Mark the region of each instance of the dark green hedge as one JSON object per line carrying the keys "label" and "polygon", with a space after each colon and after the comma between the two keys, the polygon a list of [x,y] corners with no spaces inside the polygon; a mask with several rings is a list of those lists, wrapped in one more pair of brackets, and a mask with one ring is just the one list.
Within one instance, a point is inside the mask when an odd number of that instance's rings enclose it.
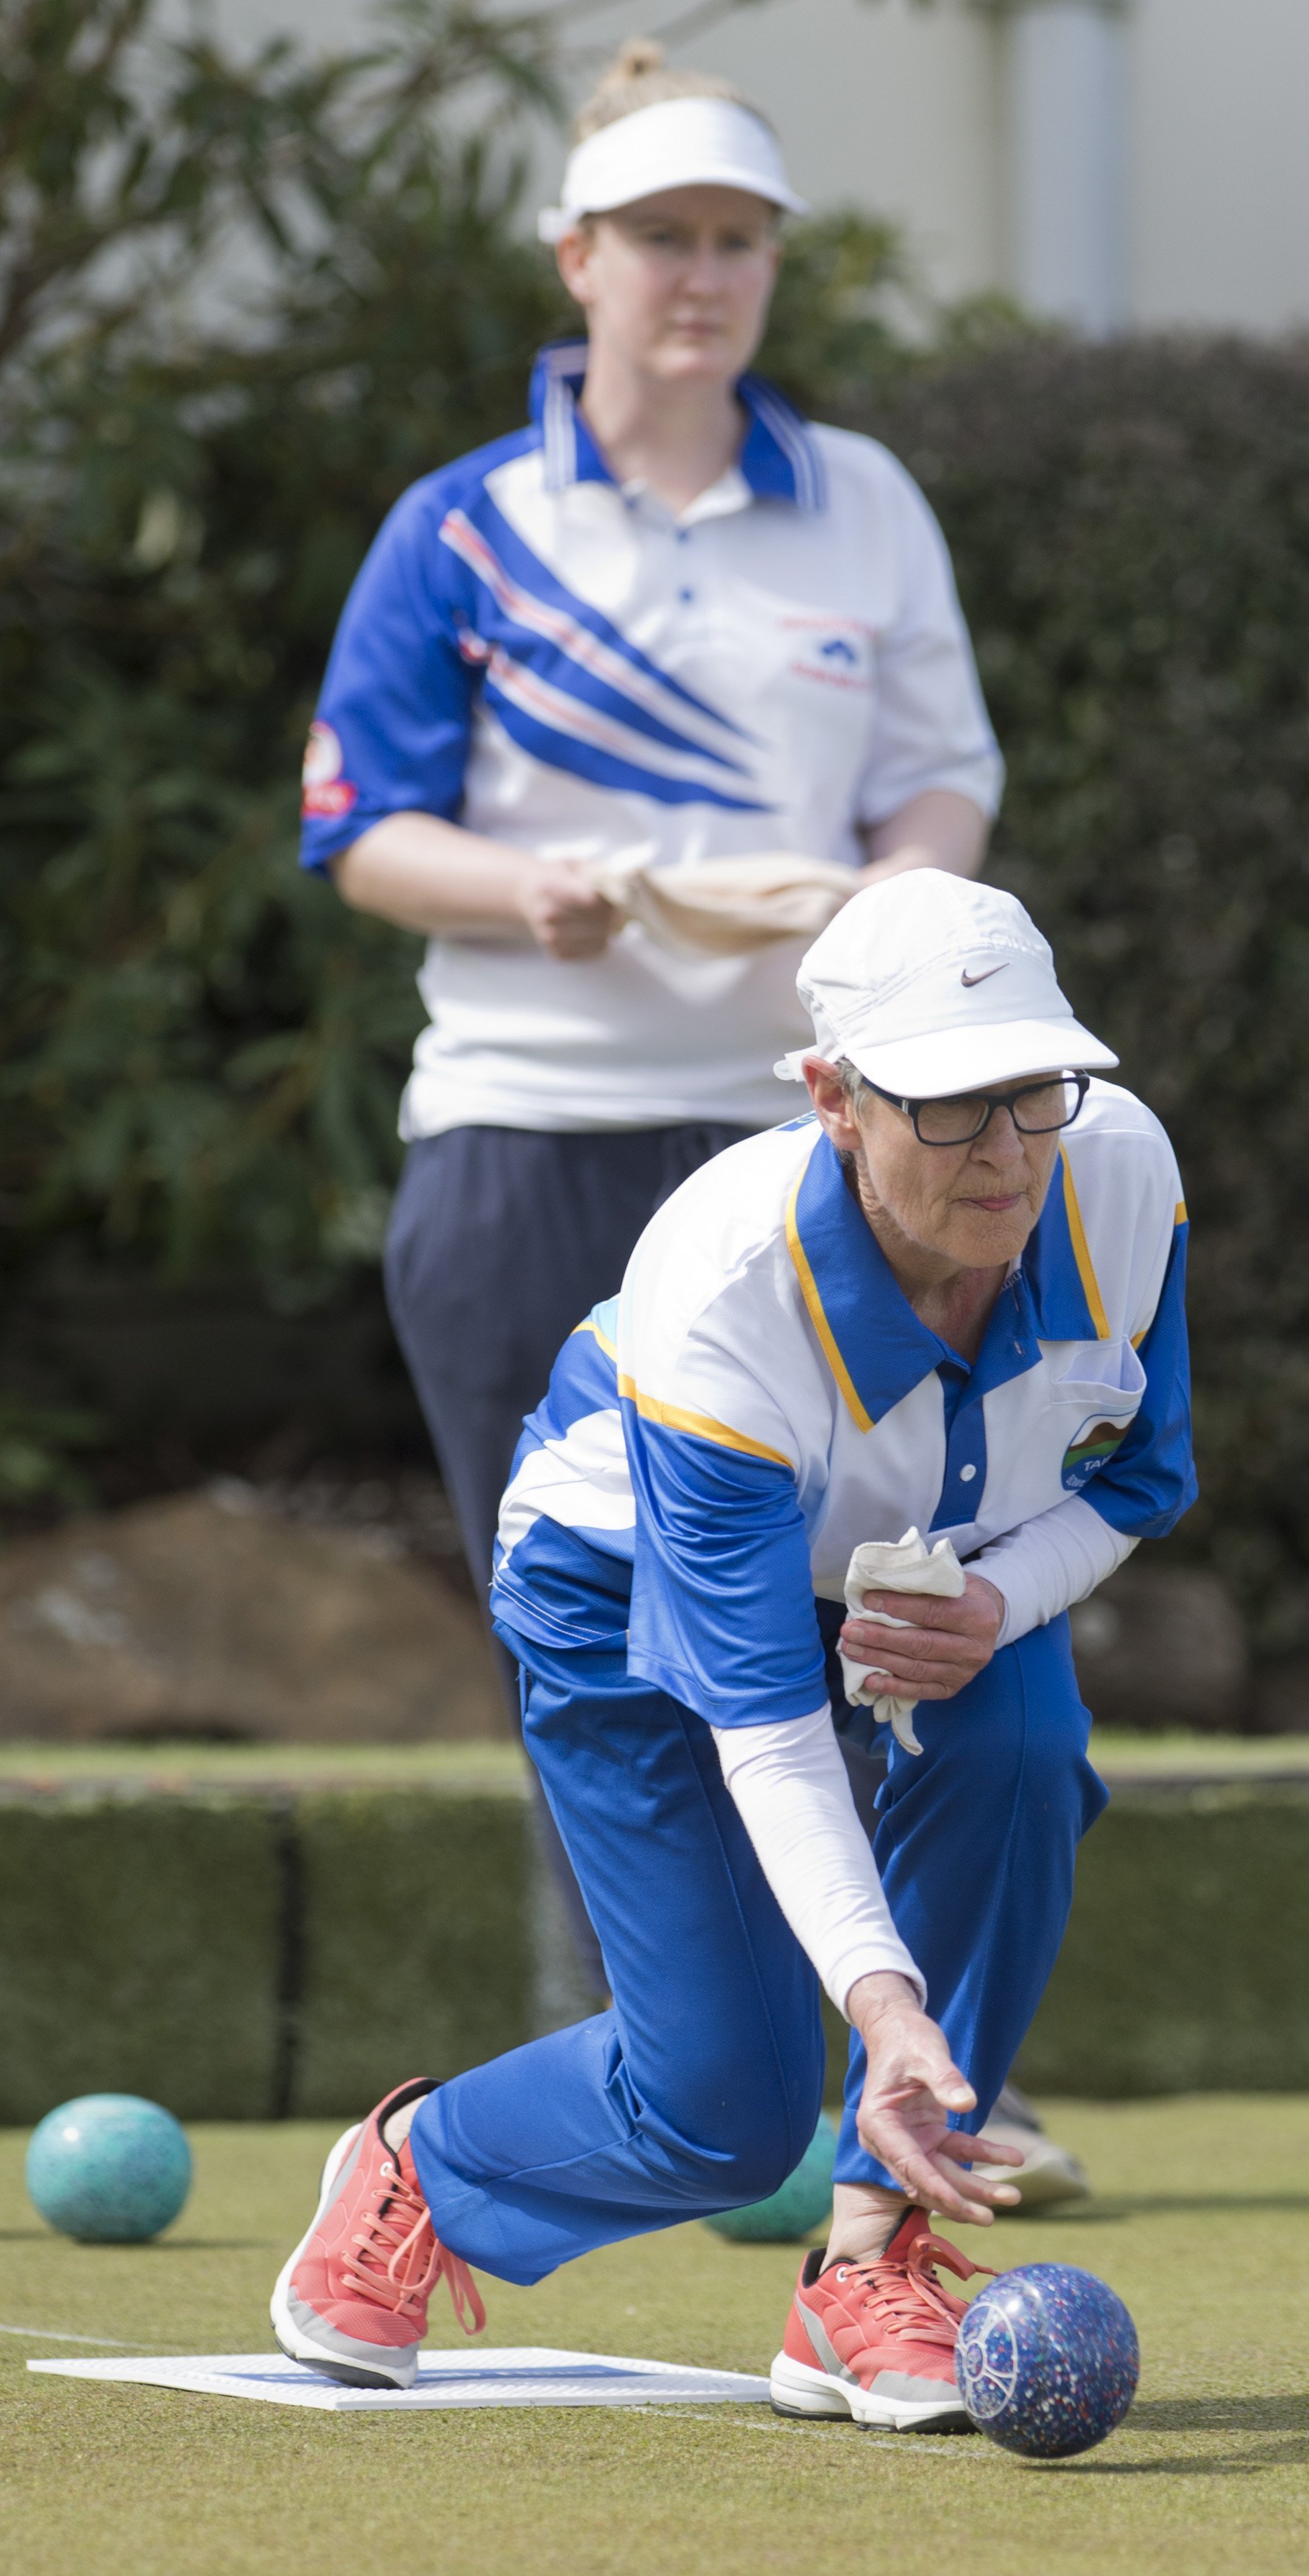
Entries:
{"label": "dark green hedge", "polygon": [[1210,2089],[1309,2090],[1309,1799],[1302,1793],[1217,1788],[1157,1797],[1120,1796],[1094,1827],[1080,1853],[1074,1911],[1060,1959],[1019,2061],[1018,2078],[1033,2090],[1110,2097]]}
{"label": "dark green hedge", "polygon": [[29,2123],[66,2097],[100,2089],[144,2092],[188,2119],[355,2114],[405,2073],[453,2074],[528,2037],[534,1993],[528,1924],[532,1885],[527,1805],[516,1797],[432,1796],[417,1791],[292,1798],[138,1798],[0,1803],[0,2122]]}
{"label": "dark green hedge", "polygon": [[294,2106],[303,2115],[350,2113],[411,2073],[444,2077],[523,2042],[531,2033],[532,2008],[530,1811],[525,1803],[494,1797],[455,1799],[362,1793],[304,1798],[296,1809],[303,1873],[303,1963],[295,2055]]}
{"label": "dark green hedge", "polygon": [[1309,349],[1147,340],[1106,349],[1034,342],[909,380],[859,414],[909,464],[942,518],[952,548],[1010,778],[991,871],[1021,894],[1051,938],[1075,1005],[1122,1053],[1123,1079],[1156,1107],[1178,1144],[1193,1223],[1191,1291],[1202,1500],[1179,1544],[1222,1568],[1266,1651],[1309,1639],[1309,1490],[1301,1466],[1309,1441],[1309,1203],[1304,1186],[1309,1068]]}
{"label": "dark green hedge", "polygon": [[282,1900],[278,1814],[267,1802],[99,1801],[78,1805],[54,1802],[0,1804],[0,2121],[28,2124],[73,2094],[102,2090],[140,2091],[189,2118],[267,2117],[277,2095],[281,2035],[277,1972]]}
{"label": "dark green hedge", "polygon": [[[518,1797],[410,1791],[268,1796],[17,1801],[0,1804],[0,2123],[29,2123],[69,2095],[100,2088],[143,2091],[189,2119],[354,2115],[407,2073],[447,2076],[522,2042],[540,2022],[544,1964],[538,1952],[529,1807]],[[1309,1797],[1302,1791],[1224,1788],[1117,1798],[1083,1846],[1071,1929],[1018,2070],[1035,2090],[1110,2097],[1200,2089],[1309,2090]],[[848,2035],[829,2013],[829,2092],[839,2093]]]}
{"label": "dark green hedge", "polygon": [[[344,590],[391,499],[418,473],[519,422],[531,345],[564,317],[548,262],[524,236],[513,155],[519,110],[548,80],[556,15],[415,0],[367,57],[313,61],[284,49],[237,66],[202,41],[160,58],[150,84],[91,59],[124,18],[148,30],[152,0],[29,0],[30,41],[0,99],[0,359],[0,1288],[41,1300],[52,1268],[109,1263],[155,1278],[224,1277],[298,1312],[376,1254],[397,1158],[393,1111],[415,1022],[414,942],[345,911],[293,867],[298,748]],[[1094,348],[1028,335],[911,363],[877,314],[899,253],[888,228],[837,214],[794,240],[765,359],[801,399],[882,434],[924,485],[950,538],[1011,780],[993,863],[1049,929],[1075,999],[1176,1133],[1194,1218],[1193,1306],[1203,1503],[1175,1545],[1223,1568],[1265,1652],[1309,1645],[1309,1219],[1300,1178],[1309,1056],[1309,354],[1303,346],[1146,341]],[[91,308],[69,192],[99,190],[116,133],[122,191],[103,220],[164,263],[178,294],[113,321]],[[256,330],[200,326],[182,290],[197,255],[229,223],[258,229],[266,287]],[[56,1483],[27,1387],[0,1388],[0,1492]],[[44,1389],[49,1449],[81,1439],[56,1367]],[[26,308],[12,299],[29,230],[45,284]]]}

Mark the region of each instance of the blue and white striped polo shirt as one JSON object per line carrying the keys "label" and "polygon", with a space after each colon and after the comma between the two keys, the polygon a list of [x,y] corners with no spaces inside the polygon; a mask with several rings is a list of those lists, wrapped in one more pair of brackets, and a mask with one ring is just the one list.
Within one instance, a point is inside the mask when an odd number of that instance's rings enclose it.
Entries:
{"label": "blue and white striped polo shirt", "polygon": [[[585,344],[547,350],[534,376],[532,426],[416,483],[389,515],[353,587],[337,633],[306,761],[304,863],[323,868],[376,820],[396,811],[425,811],[549,860],[636,857],[658,866],[786,851],[857,867],[865,857],[855,827],[884,821],[925,788],[953,788],[994,812],[1002,776],[941,534],[913,481],[876,441],[804,422],[772,387],[747,376],[738,388],[748,424],[738,464],[678,516],[640,486],[617,487],[577,408]],[[802,940],[727,960],[675,958],[633,924],[598,961],[566,966],[526,946],[434,939],[419,982],[431,1019],[418,1044],[401,1125],[410,1136],[468,1123],[591,1129],[708,1118],[766,1127],[777,1116],[772,1061],[809,1034],[794,986]]]}
{"label": "blue and white striped polo shirt", "polygon": [[681,1187],[641,1236],[617,1300],[597,1310],[563,1347],[545,1400],[527,1424],[502,1506],[492,1608],[529,1645],[625,1649],[627,1669],[723,1727],[808,1715],[826,1696],[819,1604],[840,1604],[850,1553],[863,1540],[898,1540],[909,1526],[950,1537],[963,1560],[1075,1497],[1128,1538],[1164,1535],[1194,1500],[1184,1293],[1186,1222],[1174,1152],[1155,1116],[1123,1088],[1095,1080],[1077,1123],[1065,1133],[1046,1203],[970,1366],[918,1318],[901,1291],[817,1121],[805,1118],[728,1150]]}

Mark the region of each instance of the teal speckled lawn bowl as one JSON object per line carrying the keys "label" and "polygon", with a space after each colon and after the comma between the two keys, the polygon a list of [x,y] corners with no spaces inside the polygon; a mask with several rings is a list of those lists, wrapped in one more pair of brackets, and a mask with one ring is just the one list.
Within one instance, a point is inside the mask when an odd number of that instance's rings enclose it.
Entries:
{"label": "teal speckled lawn bowl", "polygon": [[33,2133],[26,2156],[26,2185],[36,2209],[53,2229],[88,2244],[145,2242],[161,2233],[180,2213],[191,2186],[192,2160],[185,2132],[173,2115],[156,2103],[134,2095],[104,2093],[75,2098],[47,2114]]}
{"label": "teal speckled lawn bowl", "polygon": [[834,2163],[838,2130],[824,2112],[805,2155],[777,2192],[759,2202],[711,2216],[703,2222],[717,2234],[737,2242],[784,2243],[801,2241],[827,2220],[832,2207]]}

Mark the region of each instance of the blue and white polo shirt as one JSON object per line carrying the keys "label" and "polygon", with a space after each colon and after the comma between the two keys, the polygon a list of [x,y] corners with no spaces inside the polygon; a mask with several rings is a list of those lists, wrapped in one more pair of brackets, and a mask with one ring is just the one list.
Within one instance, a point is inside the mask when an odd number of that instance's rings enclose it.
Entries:
{"label": "blue and white polo shirt", "polygon": [[1095,1080],[1077,1123],[1065,1133],[1042,1214],[992,1314],[977,1360],[970,1366],[918,1318],[901,1291],[817,1121],[804,1118],[729,1149],[681,1187],[640,1237],[618,1299],[597,1309],[563,1347],[545,1400],[527,1423],[502,1506],[492,1604],[497,1619],[527,1645],[625,1651],[626,1669],[721,1727],[806,1716],[826,1698],[823,1642],[856,1544],[919,1530],[949,1535],[963,1560],[1074,1498],[1130,1539],[1166,1534],[1194,1499],[1184,1288],[1186,1218],[1174,1153],[1155,1116],[1123,1088]]}
{"label": "blue and white polo shirt", "polygon": [[[747,376],[738,387],[748,424],[738,464],[678,516],[640,485],[617,486],[577,409],[586,356],[580,342],[545,351],[533,376],[532,425],[413,485],[384,523],[343,610],[307,755],[303,863],[323,869],[372,823],[395,811],[423,810],[551,861],[636,855],[649,866],[785,851],[860,866],[858,827],[887,819],[925,788],[954,788],[993,813],[1003,778],[941,534],[916,485],[876,441],[804,422],[771,386]],[[525,946],[434,939],[419,980],[431,1023],[419,1039],[401,1121],[408,1136],[473,1122],[566,1130],[706,1118],[767,1127],[777,1116],[772,1061],[809,1034],[794,991],[802,940],[737,959],[678,959],[629,925],[600,960],[567,966]]]}

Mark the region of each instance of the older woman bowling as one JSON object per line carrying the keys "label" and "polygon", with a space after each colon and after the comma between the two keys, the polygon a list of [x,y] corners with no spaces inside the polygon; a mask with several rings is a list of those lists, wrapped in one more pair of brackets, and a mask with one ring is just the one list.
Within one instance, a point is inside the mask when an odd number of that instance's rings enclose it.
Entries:
{"label": "older woman bowling", "polygon": [[[503,1505],[493,1608],[523,1673],[525,1737],[603,1945],[613,2009],[442,2084],[401,2083],[330,2159],[321,2204],[273,2296],[278,2341],[298,2361],[365,2384],[408,2385],[437,2279],[482,2317],[467,2266],[525,2285],[592,2247],[760,2198],[777,2187],[809,2144],[822,2090],[821,1986],[851,2026],[832,2238],[804,2263],[771,2385],[782,2411],[909,2428],[961,2420],[952,2364],[960,2305],[938,2276],[975,2269],[930,2227],[930,2212],[984,2225],[1015,2193],[976,2168],[1016,2160],[977,2132],[1039,2003],[1069,1915],[1077,1842],[1103,1806],[1070,1655],[1067,1610],[1193,1500],[1183,1293],[1185,1219],[1175,1158],[1157,1119],[1127,1091],[1095,1077],[1117,1059],[1073,1019],[1046,943],[1012,896],[929,869],[865,890],[816,941],[798,977],[814,1043],[778,1068],[807,1082],[813,1112],[735,1146],[679,1188],[640,1237],[618,1297],[572,1333],[523,1438]],[[897,1725],[874,1843],[858,1823],[835,1729],[873,1725],[868,1694]]]}

